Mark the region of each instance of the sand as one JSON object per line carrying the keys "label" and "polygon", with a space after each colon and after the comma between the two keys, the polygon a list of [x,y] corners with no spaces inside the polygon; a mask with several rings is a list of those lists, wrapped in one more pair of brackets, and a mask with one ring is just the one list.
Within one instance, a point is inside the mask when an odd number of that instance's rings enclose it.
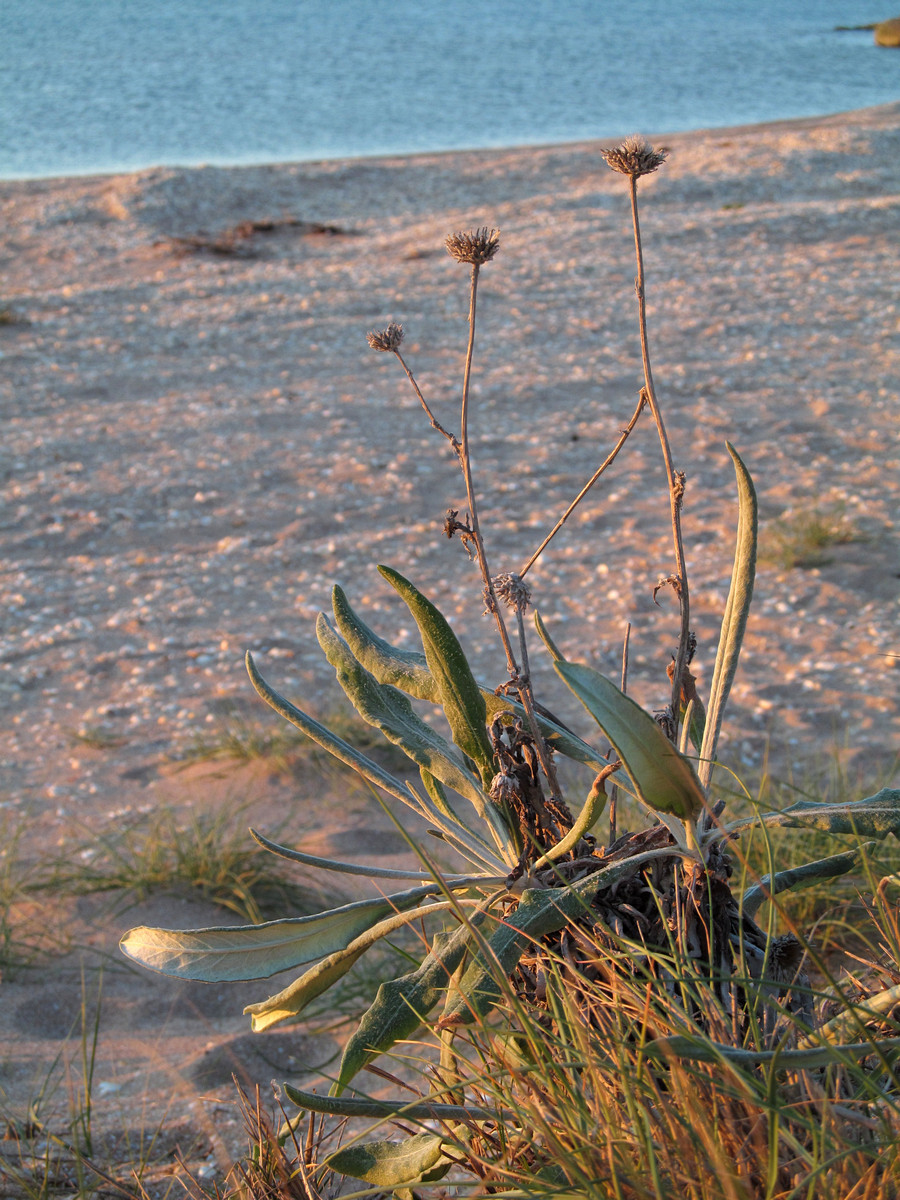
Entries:
{"label": "sand", "polygon": [[[446,443],[432,431],[396,362],[367,348],[365,333],[396,319],[406,328],[404,352],[440,422],[455,427],[466,334],[467,275],[441,248],[448,232],[484,225],[501,229],[501,252],[482,272],[473,391],[473,452],[481,515],[493,571],[517,570],[612,445],[634,408],[641,382],[626,181],[606,170],[594,143],[237,169],[161,167],[119,176],[0,183],[0,402],[3,411],[0,804],[21,856],[63,851],[168,802],[206,811],[247,798],[305,847],[373,850],[369,831],[382,829],[384,851],[402,851],[369,803],[286,778],[257,765],[229,773],[176,769],[200,737],[214,742],[234,715],[272,729],[242,667],[247,648],[276,687],[306,708],[328,713],[339,695],[313,629],[336,581],[379,633],[406,647],[417,644],[413,622],[374,566],[384,561],[410,576],[454,622],[479,675],[494,686],[505,679],[504,660],[463,548],[440,533],[446,508],[465,509],[463,484]],[[900,416],[900,104],[816,119],[661,137],[670,161],[641,185],[651,352],[676,464],[687,473],[684,519],[701,696],[708,687],[732,558],[737,503],[726,438],[741,451],[759,490],[764,561],[720,753],[753,786],[764,761],[806,788],[839,761],[849,798],[898,780]],[[564,652],[617,677],[625,622],[632,622],[631,692],[651,710],[663,707],[678,618],[671,593],[651,590],[673,567],[658,441],[645,418],[605,480],[591,493],[531,573],[535,602]],[[229,1070],[212,1085],[197,1065],[206,1053],[246,1055],[245,993],[197,1008],[194,995],[114,965],[108,967],[104,1060],[114,1112],[158,1111],[161,1077],[169,1080],[188,1125],[213,1111],[233,1130]],[[60,1041],[81,995],[72,954],[48,973],[5,981],[6,1089],[17,1097]],[[85,899],[65,914],[82,941],[115,954],[116,932],[138,920],[204,923],[169,900],[122,918]],[[775,562],[779,521],[792,526],[818,512],[854,539],[828,548],[829,562],[805,568]],[[535,652],[538,697],[588,734],[589,724]]]}

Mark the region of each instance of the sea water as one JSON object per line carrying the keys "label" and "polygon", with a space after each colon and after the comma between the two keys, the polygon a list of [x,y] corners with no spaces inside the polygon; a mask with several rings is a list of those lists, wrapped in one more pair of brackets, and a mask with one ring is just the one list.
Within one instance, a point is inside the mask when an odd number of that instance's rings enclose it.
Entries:
{"label": "sea water", "polygon": [[722,0],[367,0],[0,0],[0,178],[117,171],[159,164],[232,164],[544,143],[738,124],[834,112],[900,99],[900,51],[875,47],[872,32],[835,32],[835,25],[855,25],[886,18],[883,0],[756,0],[745,6]]}

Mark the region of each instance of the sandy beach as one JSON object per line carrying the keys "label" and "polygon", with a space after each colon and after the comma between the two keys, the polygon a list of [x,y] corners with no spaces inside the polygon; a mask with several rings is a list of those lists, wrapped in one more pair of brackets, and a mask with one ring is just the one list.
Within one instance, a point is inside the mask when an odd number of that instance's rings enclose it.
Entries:
{"label": "sandy beach", "polygon": [[[467,275],[442,249],[448,232],[485,225],[501,230],[501,252],[482,272],[473,394],[473,447],[483,526],[494,571],[517,570],[608,451],[634,409],[641,381],[627,184],[605,168],[595,143],[540,148],[228,169],[160,167],[129,175],[0,183],[0,403],[3,415],[1,803],[8,821],[31,815],[25,849],[61,845],[76,827],[103,829],[166,799],[211,805],[249,785],[241,775],[212,785],[172,770],[200,734],[212,739],[230,711],[267,722],[242,666],[248,648],[274,686],[303,706],[326,714],[339,696],[313,629],[336,581],[381,635],[412,648],[416,629],[374,565],[384,561],[410,577],[455,622],[480,677],[495,686],[505,679],[504,657],[482,608],[477,571],[440,531],[447,507],[465,509],[463,484],[446,443],[431,430],[396,361],[367,349],[365,333],[395,319],[405,326],[404,352],[440,422],[455,427],[466,334]],[[666,166],[641,184],[651,352],[676,464],[687,474],[684,514],[700,695],[707,691],[733,554],[736,489],[726,438],[743,454],[759,489],[764,561],[720,755],[736,771],[755,779],[767,753],[777,774],[809,782],[839,756],[853,797],[897,780],[900,664],[900,451],[900,104],[834,116],[656,138],[671,151]],[[533,571],[534,600],[564,652],[617,677],[625,622],[632,622],[631,691],[650,709],[663,707],[678,619],[671,593],[651,591],[673,568],[659,445],[648,418]],[[785,567],[773,559],[779,525],[818,510],[852,534],[818,567]],[[254,779],[254,798],[275,797],[293,838],[363,840],[367,814],[290,814],[288,784]],[[537,696],[587,734],[589,726],[536,650]],[[211,1045],[247,1027],[230,994],[206,1020]],[[34,1056],[39,996],[22,993],[13,1033]],[[121,1028],[133,1038],[142,980],[122,982]]]}

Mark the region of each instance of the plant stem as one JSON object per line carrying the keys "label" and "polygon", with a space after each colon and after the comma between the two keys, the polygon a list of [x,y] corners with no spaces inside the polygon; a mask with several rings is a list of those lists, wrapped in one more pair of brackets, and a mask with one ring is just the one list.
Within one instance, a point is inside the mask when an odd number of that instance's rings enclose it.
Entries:
{"label": "plant stem", "polygon": [[[520,671],[496,594],[480,530],[473,479],[468,433],[469,391],[474,350],[477,291],[479,264],[473,262],[470,285],[469,332],[463,382],[459,446],[457,450],[465,481],[470,520],[476,554],[483,579],[486,604],[496,621],[506,656],[510,677],[525,711],[539,762],[555,799],[561,799],[558,780],[551,756],[540,729],[535,712],[532,687],[528,670]],[[524,629],[521,610],[518,611],[519,629],[524,653]]]}
{"label": "plant stem", "polygon": [[645,392],[642,390],[636,410],[620,436],[615,446],[601,465],[577,495],[549,533],[519,572],[521,579],[534,564],[549,543],[566,522],[573,511],[615,459],[635,426],[646,402]]}
{"label": "plant stem", "polygon": [[640,337],[646,397],[658,431],[667,476],[676,567],[676,590],[680,606],[681,624],[673,674],[671,702],[674,738],[677,742],[682,676],[687,661],[690,632],[689,589],[681,526],[681,510],[684,487],[684,475],[675,471],[665,425],[654,387],[650,362],[647,333],[644,270],[637,198],[637,176],[631,174],[629,182],[637,267],[635,286],[638,300]]}
{"label": "plant stem", "polygon": [[394,353],[404,370],[417,396],[429,419],[432,427],[449,441],[454,450],[459,456],[460,444],[455,435],[451,434],[438,422],[424,397],[412,372],[399,351],[395,349]]}
{"label": "plant stem", "polygon": [[477,291],[479,264],[473,262],[470,282],[469,331],[463,381],[459,446],[458,454],[465,482],[470,520],[477,559],[484,583],[485,597],[489,610],[495,618],[506,655],[510,675],[514,678],[518,676],[519,669],[494,588],[481,534],[474,488],[468,432],[469,390],[474,350]]}

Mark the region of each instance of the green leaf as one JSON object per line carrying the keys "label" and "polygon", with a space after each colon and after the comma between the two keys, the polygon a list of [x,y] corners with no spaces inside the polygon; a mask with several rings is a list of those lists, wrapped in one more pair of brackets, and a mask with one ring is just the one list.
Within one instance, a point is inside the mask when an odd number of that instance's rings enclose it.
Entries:
{"label": "green leaf", "polygon": [[347,1043],[341,1062],[335,1093],[339,1094],[365,1065],[399,1041],[410,1037],[420,1026],[424,1018],[446,992],[452,976],[465,954],[473,929],[484,921],[484,912],[474,914],[454,931],[435,934],[431,951],[417,970],[392,981],[380,985],[374,1001]]}
{"label": "green leaf", "polygon": [[[332,596],[337,628],[347,642],[354,656],[379,682],[396,686],[411,696],[437,704],[441,701],[438,686],[427,667],[427,660],[421,652],[405,651],[393,646],[373,632],[351,607],[343,591],[336,587]],[[544,737],[558,752],[600,771],[606,764],[589,745],[548,715],[537,712],[537,719]],[[524,717],[525,711],[519,702],[510,697],[499,696],[481,683],[478,688],[485,702],[487,717],[491,718],[507,710]]]}
{"label": "green leaf", "polygon": [[547,629],[539,612],[535,609],[534,616],[534,624],[539,636],[550,654],[554,661],[566,661],[561,652],[556,645],[552,637]]}
{"label": "green leaf", "polygon": [[256,668],[252,655],[248,652],[246,656],[246,666],[252,683],[259,695],[275,710],[339,760],[351,767],[368,780],[411,807],[415,808],[404,785],[380,766],[284,698],[269,685]]}
{"label": "green leaf", "polygon": [[860,1056],[880,1050],[896,1049],[900,1044],[900,1038],[888,1038],[843,1045],[818,1046],[802,1049],[755,1051],[718,1043],[697,1040],[679,1035],[648,1042],[641,1051],[648,1058],[664,1061],[671,1057],[704,1062],[725,1062],[742,1067],[752,1068],[764,1065],[793,1070],[808,1070],[848,1061],[858,1062]]}
{"label": "green leaf", "polygon": [[257,925],[180,930],[137,927],[125,934],[120,943],[121,952],[149,969],[171,976],[208,982],[219,982],[266,978],[345,948],[355,937],[392,914],[417,906],[422,899],[440,893],[443,885],[432,883],[384,898],[359,901],[315,915],[273,921]]}
{"label": "green leaf", "polygon": [[883,1023],[886,1017],[900,1000],[900,985],[896,985],[868,997],[862,1003],[848,1004],[846,1008],[820,1027],[800,1040],[797,1048],[804,1050],[820,1042],[839,1043],[842,1037],[865,1028],[868,1023],[873,1022]]}
{"label": "green leaf", "polygon": [[589,831],[599,818],[606,804],[607,797],[602,776],[597,777],[578,816],[569,832],[558,842],[532,864],[530,869],[532,873],[548,863],[555,861],[574,848],[585,834]]}
{"label": "green leaf", "polygon": [[621,879],[636,873],[642,863],[673,854],[673,848],[647,851],[603,868],[565,887],[546,889],[525,889],[516,912],[495,923],[495,931],[467,969],[457,987],[458,997],[438,1023],[441,1028],[467,1023],[488,1013],[504,996],[502,983],[513,971],[527,946],[562,928],[570,921],[589,914],[590,906],[601,888],[608,888]]}
{"label": "green leaf", "polygon": [[374,926],[349,943],[345,949],[337,951],[321,961],[280,992],[264,1001],[246,1006],[244,1012],[252,1016],[252,1028],[258,1032],[298,1014],[313,1000],[323,993],[348,972],[358,959],[377,942],[407,924],[439,911],[446,911],[448,903],[431,906],[425,909],[398,913]]}
{"label": "green leaf", "polygon": [[751,476],[733,445],[725,442],[736,471],[739,507],[734,566],[723,618],[711,686],[700,758],[699,778],[705,790],[709,786],[726,704],[737,668],[753,593],[756,567],[758,524],[757,497]]}
{"label": "green leaf", "polygon": [[884,788],[871,797],[846,803],[818,803],[810,801],[800,801],[784,810],[753,815],[729,824],[726,828],[727,833],[735,832],[760,822],[769,826],[815,829],[833,834],[853,834],[863,837],[871,837],[881,840],[890,833],[900,838],[900,790]]}
{"label": "green leaf", "polygon": [[321,870],[377,878],[428,880],[433,876],[421,871],[382,868],[360,864],[355,864],[308,854],[302,851],[284,846],[267,838],[252,827],[249,834],[265,849],[279,857]]}
{"label": "green leaf", "polygon": [[[323,870],[375,878],[417,880],[426,881],[438,878],[433,874],[421,871],[381,868],[362,864],[355,864],[319,857],[275,843],[251,828],[249,833],[262,847],[283,858]],[[449,887],[477,885],[502,882],[498,876],[484,874],[463,876],[449,876],[442,880]],[[453,820],[458,821],[456,814],[452,814]]]}
{"label": "green leaf", "polygon": [[283,1090],[290,1101],[302,1110],[339,1116],[371,1118],[402,1118],[410,1121],[441,1120],[493,1120],[497,1118],[497,1112],[475,1106],[467,1106],[443,1103],[427,1099],[408,1102],[380,1101],[354,1097],[323,1096],[299,1089],[288,1083],[283,1083]]}
{"label": "green leaf", "polygon": [[415,697],[433,703],[439,703],[438,687],[428,668],[426,657],[422,652],[402,650],[392,645],[373,631],[351,607],[343,590],[335,584],[332,594],[332,604],[336,624],[354,656],[380,683],[390,684]]}
{"label": "green leaf", "polygon": [[838,877],[847,873],[857,866],[862,855],[874,842],[837,855],[817,860],[801,866],[776,873],[774,877],[767,875],[744,892],[741,901],[742,913],[752,918],[765,900],[784,891],[801,889],[812,886],[821,880]]}
{"label": "green leaf", "polygon": [[558,673],[590,712],[618,754],[639,798],[654,811],[675,815],[682,820],[694,819],[703,811],[705,797],[692,765],[666,737],[652,717],[608,679],[587,665],[558,661],[554,664]]}
{"label": "green leaf", "polygon": [[495,774],[492,748],[486,732],[487,716],[485,702],[456,636],[439,610],[406,579],[391,568],[379,565],[378,570],[397,591],[409,608],[422,636],[428,668],[437,685],[439,698],[456,744],[476,765],[487,788]]}
{"label": "green leaf", "polygon": [[361,1180],[378,1187],[391,1188],[441,1179],[451,1165],[451,1160],[444,1156],[443,1147],[446,1137],[441,1134],[422,1133],[410,1136],[401,1142],[382,1140],[348,1146],[328,1156],[324,1164],[335,1172]]}
{"label": "green leaf", "polygon": [[482,816],[486,805],[480,781],[468,768],[462,754],[421,720],[404,694],[393,686],[381,684],[355,659],[343,639],[331,629],[324,615],[320,614],[317,624],[318,640],[329,662],[335,669],[338,681],[361,717],[369,724],[379,728],[389,740],[400,746],[410,759],[470,801]]}
{"label": "green leaf", "polygon": [[286,1020],[294,1018],[315,999],[326,991],[346,975],[368,947],[363,947],[356,950],[339,951],[317,963],[286,988],[263,1001],[246,1006],[242,1012],[251,1017],[251,1027],[254,1032],[261,1032]]}

